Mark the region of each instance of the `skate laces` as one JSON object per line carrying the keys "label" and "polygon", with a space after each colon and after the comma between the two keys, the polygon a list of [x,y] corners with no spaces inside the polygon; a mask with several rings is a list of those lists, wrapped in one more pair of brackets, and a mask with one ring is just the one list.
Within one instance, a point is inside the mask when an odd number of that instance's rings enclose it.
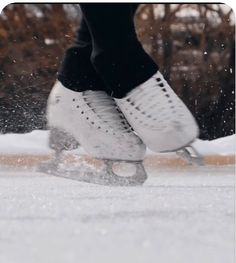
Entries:
{"label": "skate laces", "polygon": [[81,106],[86,105],[88,106],[88,109],[83,111],[86,113],[87,112],[93,112],[98,117],[96,121],[99,125],[109,127],[110,129],[119,130],[123,132],[131,132],[132,129],[126,120],[121,112],[117,107],[115,101],[104,92],[100,91],[93,91],[87,90],[89,91],[84,91],[83,94],[84,103],[81,104]]}
{"label": "skate laces", "polygon": [[[164,108],[166,106],[166,102],[173,103],[172,102],[171,96],[172,98],[172,91],[169,85],[160,72],[157,72],[156,74],[152,76],[149,80],[142,84],[137,88],[132,91],[126,98],[126,102],[130,103],[137,111],[142,111],[140,112],[144,115],[148,114],[148,117],[152,117],[152,115],[157,114],[157,106],[156,108],[157,103],[162,103]],[[163,101],[163,94],[167,101]]]}

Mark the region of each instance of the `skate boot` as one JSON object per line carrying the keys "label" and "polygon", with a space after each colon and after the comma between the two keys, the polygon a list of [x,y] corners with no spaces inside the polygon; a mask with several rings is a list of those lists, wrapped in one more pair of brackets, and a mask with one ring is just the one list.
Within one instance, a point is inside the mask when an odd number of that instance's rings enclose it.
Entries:
{"label": "skate boot", "polygon": [[[130,126],[118,108],[114,100],[102,91],[92,91],[76,92],[66,88],[58,81],[54,86],[49,97],[47,111],[48,124],[51,130],[50,141],[50,146],[55,150],[58,157],[63,149],[72,149],[76,147],[80,144],[87,152],[98,159],[105,160],[106,168],[103,172],[104,181],[108,182],[115,181],[114,184],[140,184],[144,182],[146,178],[146,174],[142,165],[142,161],[144,157],[146,148],[138,136],[135,135]],[[112,166],[114,161],[123,162],[128,162],[133,163],[137,166],[135,177],[130,178],[126,177],[119,180],[118,176],[113,173]],[[92,178],[84,180],[89,181]],[[89,178],[89,176],[84,177]]]}
{"label": "skate boot", "polygon": [[124,98],[115,100],[117,104],[129,123],[148,148],[156,152],[164,152],[177,151],[190,145],[198,136],[198,126],[194,118],[181,99],[177,96],[163,77],[159,71],[148,80],[134,89]]}

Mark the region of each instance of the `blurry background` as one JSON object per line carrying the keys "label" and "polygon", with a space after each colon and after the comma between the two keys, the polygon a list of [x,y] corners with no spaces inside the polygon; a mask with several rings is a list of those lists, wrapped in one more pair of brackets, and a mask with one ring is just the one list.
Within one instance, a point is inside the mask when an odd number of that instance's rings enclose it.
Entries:
{"label": "blurry background", "polygon": [[[213,139],[235,133],[234,121],[235,115],[235,34],[234,30],[235,24],[234,15],[231,9],[223,4],[144,4],[139,7],[136,16],[137,33],[146,50],[160,66],[161,70],[169,81],[176,92],[185,102],[196,118],[200,126],[202,139]],[[11,4],[4,9],[0,16],[0,133],[16,132],[21,133],[30,131],[34,129],[46,129],[45,110],[48,95],[56,77],[56,73],[64,51],[73,42],[76,30],[79,25],[81,16],[78,4]]]}

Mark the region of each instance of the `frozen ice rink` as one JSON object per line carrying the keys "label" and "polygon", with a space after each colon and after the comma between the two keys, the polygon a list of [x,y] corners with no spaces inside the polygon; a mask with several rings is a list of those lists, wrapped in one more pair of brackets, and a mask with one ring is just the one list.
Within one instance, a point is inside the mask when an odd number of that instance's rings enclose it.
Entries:
{"label": "frozen ice rink", "polygon": [[181,169],[148,169],[149,178],[142,187],[112,187],[88,184],[25,170],[12,171],[0,167],[0,262],[7,263],[31,263],[110,262],[120,262],[201,263],[234,263],[234,166],[216,166],[194,167],[189,166]]}

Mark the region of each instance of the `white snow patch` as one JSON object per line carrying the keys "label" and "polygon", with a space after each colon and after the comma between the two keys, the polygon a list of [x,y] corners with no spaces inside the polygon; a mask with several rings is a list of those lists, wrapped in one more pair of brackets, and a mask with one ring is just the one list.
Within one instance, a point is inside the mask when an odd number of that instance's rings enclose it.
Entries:
{"label": "white snow patch", "polygon": [[49,148],[48,143],[49,131],[34,130],[33,132],[22,134],[15,134],[11,133],[7,134],[1,134],[0,137],[0,153],[5,154],[47,154],[51,152],[52,152]]}
{"label": "white snow patch", "polygon": [[[202,155],[206,156],[207,155],[220,155],[224,156],[231,155],[235,155],[235,148],[236,136],[235,134],[233,135],[224,137],[209,141],[207,140],[203,140],[197,139],[193,144],[193,145],[198,152]],[[150,149],[149,151],[148,149],[147,154],[151,155],[155,155],[158,153],[152,152]],[[169,154],[171,153],[166,153]]]}
{"label": "white snow patch", "polygon": [[[52,153],[48,145],[49,131],[35,130],[31,132],[23,134],[0,134],[0,154],[32,154],[30,155],[37,154],[48,154]],[[235,150],[236,134],[229,136],[210,141],[202,140],[198,139],[193,144],[198,152],[203,155],[235,155]],[[84,151],[81,147],[80,149],[73,151],[76,153],[84,153]],[[146,155],[155,155],[158,154],[153,152],[148,150]]]}
{"label": "white snow patch", "polygon": [[236,134],[229,136],[210,141],[206,141],[200,140],[199,139],[195,142],[193,144],[196,148],[196,150],[205,155],[235,155],[235,152]]}

